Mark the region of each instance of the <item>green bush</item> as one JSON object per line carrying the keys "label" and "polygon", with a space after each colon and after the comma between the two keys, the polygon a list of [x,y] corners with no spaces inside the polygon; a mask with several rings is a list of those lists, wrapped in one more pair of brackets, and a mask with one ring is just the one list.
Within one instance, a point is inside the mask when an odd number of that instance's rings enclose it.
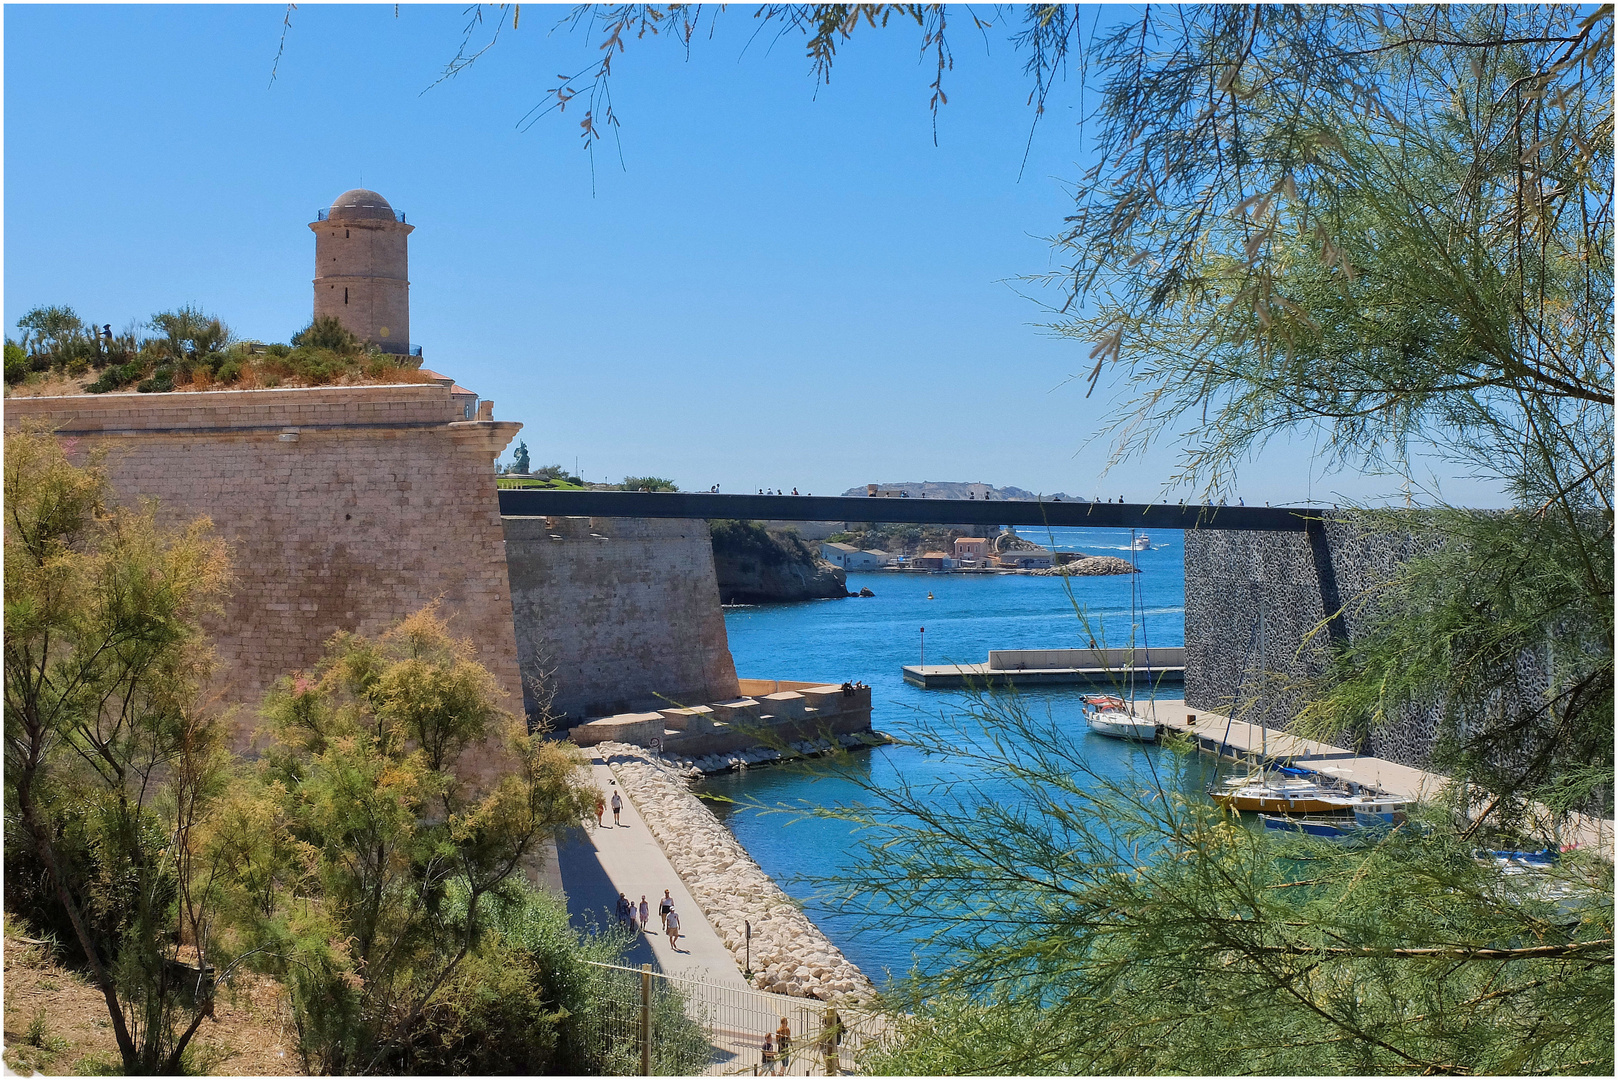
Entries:
{"label": "green bush", "polygon": [[18,344],[7,337],[4,344],[4,379],[7,384],[14,384],[23,380],[29,372],[27,352]]}
{"label": "green bush", "polygon": [[350,355],[362,351],[364,345],[333,316],[315,318],[309,326],[293,335],[291,343],[294,348],[303,347],[327,350]]}

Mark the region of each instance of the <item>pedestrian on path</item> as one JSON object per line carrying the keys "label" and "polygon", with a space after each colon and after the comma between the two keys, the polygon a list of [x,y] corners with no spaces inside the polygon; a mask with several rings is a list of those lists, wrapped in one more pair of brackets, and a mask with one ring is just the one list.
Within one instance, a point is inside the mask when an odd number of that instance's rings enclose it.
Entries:
{"label": "pedestrian on path", "polygon": [[634,919],[632,905],[625,894],[620,892],[616,905],[615,914],[618,921],[633,928],[634,924]]}
{"label": "pedestrian on path", "polygon": [[778,1075],[785,1075],[790,1067],[791,1029],[787,1018],[782,1016],[780,1024],[776,1032],[776,1040],[778,1048],[777,1062]]}
{"label": "pedestrian on path", "polygon": [[611,800],[611,806],[615,822],[615,827],[621,825],[620,816],[622,805],[622,801],[620,793],[615,790],[612,795]]}
{"label": "pedestrian on path", "polygon": [[595,810],[598,821],[598,827],[604,827],[603,817],[606,807],[606,803],[604,798],[598,789],[596,794],[595,805]]}
{"label": "pedestrian on path", "polygon": [[668,913],[673,909],[673,902],[670,894],[670,890],[666,889],[663,897],[660,901],[658,907],[660,922],[665,932],[667,928],[666,924]]}
{"label": "pedestrian on path", "polygon": [[638,906],[638,917],[641,931],[645,932],[649,921],[650,909],[646,896],[643,894]]}
{"label": "pedestrian on path", "polygon": [[680,951],[677,944],[680,927],[680,919],[677,911],[671,907],[665,918],[665,926],[671,947],[676,951]]}
{"label": "pedestrian on path", "polygon": [[762,1068],[765,1075],[773,1075],[776,1057],[773,1032],[767,1032],[764,1038],[762,1046]]}

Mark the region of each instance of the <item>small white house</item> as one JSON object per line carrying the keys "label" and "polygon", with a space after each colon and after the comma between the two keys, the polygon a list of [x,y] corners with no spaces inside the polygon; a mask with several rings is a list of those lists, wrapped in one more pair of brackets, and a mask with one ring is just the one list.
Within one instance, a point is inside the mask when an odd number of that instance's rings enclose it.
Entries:
{"label": "small white house", "polygon": [[848,570],[867,570],[876,569],[886,565],[889,560],[886,553],[874,551],[863,551],[845,543],[821,542],[821,556],[835,565]]}

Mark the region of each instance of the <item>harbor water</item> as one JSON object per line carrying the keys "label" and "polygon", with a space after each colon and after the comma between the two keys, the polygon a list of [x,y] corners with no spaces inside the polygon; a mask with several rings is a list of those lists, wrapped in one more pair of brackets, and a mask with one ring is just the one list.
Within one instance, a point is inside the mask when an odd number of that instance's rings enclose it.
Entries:
{"label": "harbor water", "polygon": [[[1180,533],[1152,534],[1153,548],[1133,553],[1141,574],[1096,577],[1052,577],[874,572],[848,574],[848,589],[870,588],[875,597],[726,608],[727,631],[738,674],[745,678],[867,682],[872,687],[873,727],[901,738],[924,723],[957,723],[970,702],[965,691],[923,690],[903,682],[901,667],[920,661],[924,627],[926,663],[983,663],[990,649],[1040,649],[1130,645],[1167,646],[1184,645],[1184,573]],[[946,962],[925,947],[926,912],[917,912],[912,932],[872,932],[861,914],[822,901],[805,879],[853,870],[850,825],[758,809],[854,803],[865,799],[857,782],[824,776],[821,767],[785,765],[724,774],[704,781],[697,791],[736,800],[710,803],[756,861],[795,899],[838,947],[876,981]],[[1080,744],[1085,760],[1102,776],[1119,776],[1146,768],[1159,749],[1091,735],[1081,716],[1080,687],[1060,686],[1025,689],[1017,695],[1024,710]],[[947,799],[952,764],[902,745],[851,756],[848,767],[860,782],[888,788],[901,777],[914,787]],[[1024,530],[1024,537],[1055,549],[1131,558],[1128,529]],[[1164,695],[1181,696],[1177,686]]]}

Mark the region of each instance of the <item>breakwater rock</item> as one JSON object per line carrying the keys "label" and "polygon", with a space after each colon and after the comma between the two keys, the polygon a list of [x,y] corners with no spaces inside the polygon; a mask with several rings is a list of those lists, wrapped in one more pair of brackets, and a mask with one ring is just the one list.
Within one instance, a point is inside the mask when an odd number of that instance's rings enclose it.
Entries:
{"label": "breakwater rock", "polygon": [[597,747],[706,917],[741,967],[746,951],[744,921],[750,921],[753,929],[751,956],[757,987],[768,991],[835,1002],[868,1002],[875,996],[874,986],[826,937],[750,857],[735,838],[689,790],[680,774],[653,759],[645,749],[621,743],[604,743]]}
{"label": "breakwater rock", "polygon": [[1096,576],[1126,574],[1140,572],[1127,560],[1112,556],[1088,556],[1062,565],[1028,571],[1029,576]]}

